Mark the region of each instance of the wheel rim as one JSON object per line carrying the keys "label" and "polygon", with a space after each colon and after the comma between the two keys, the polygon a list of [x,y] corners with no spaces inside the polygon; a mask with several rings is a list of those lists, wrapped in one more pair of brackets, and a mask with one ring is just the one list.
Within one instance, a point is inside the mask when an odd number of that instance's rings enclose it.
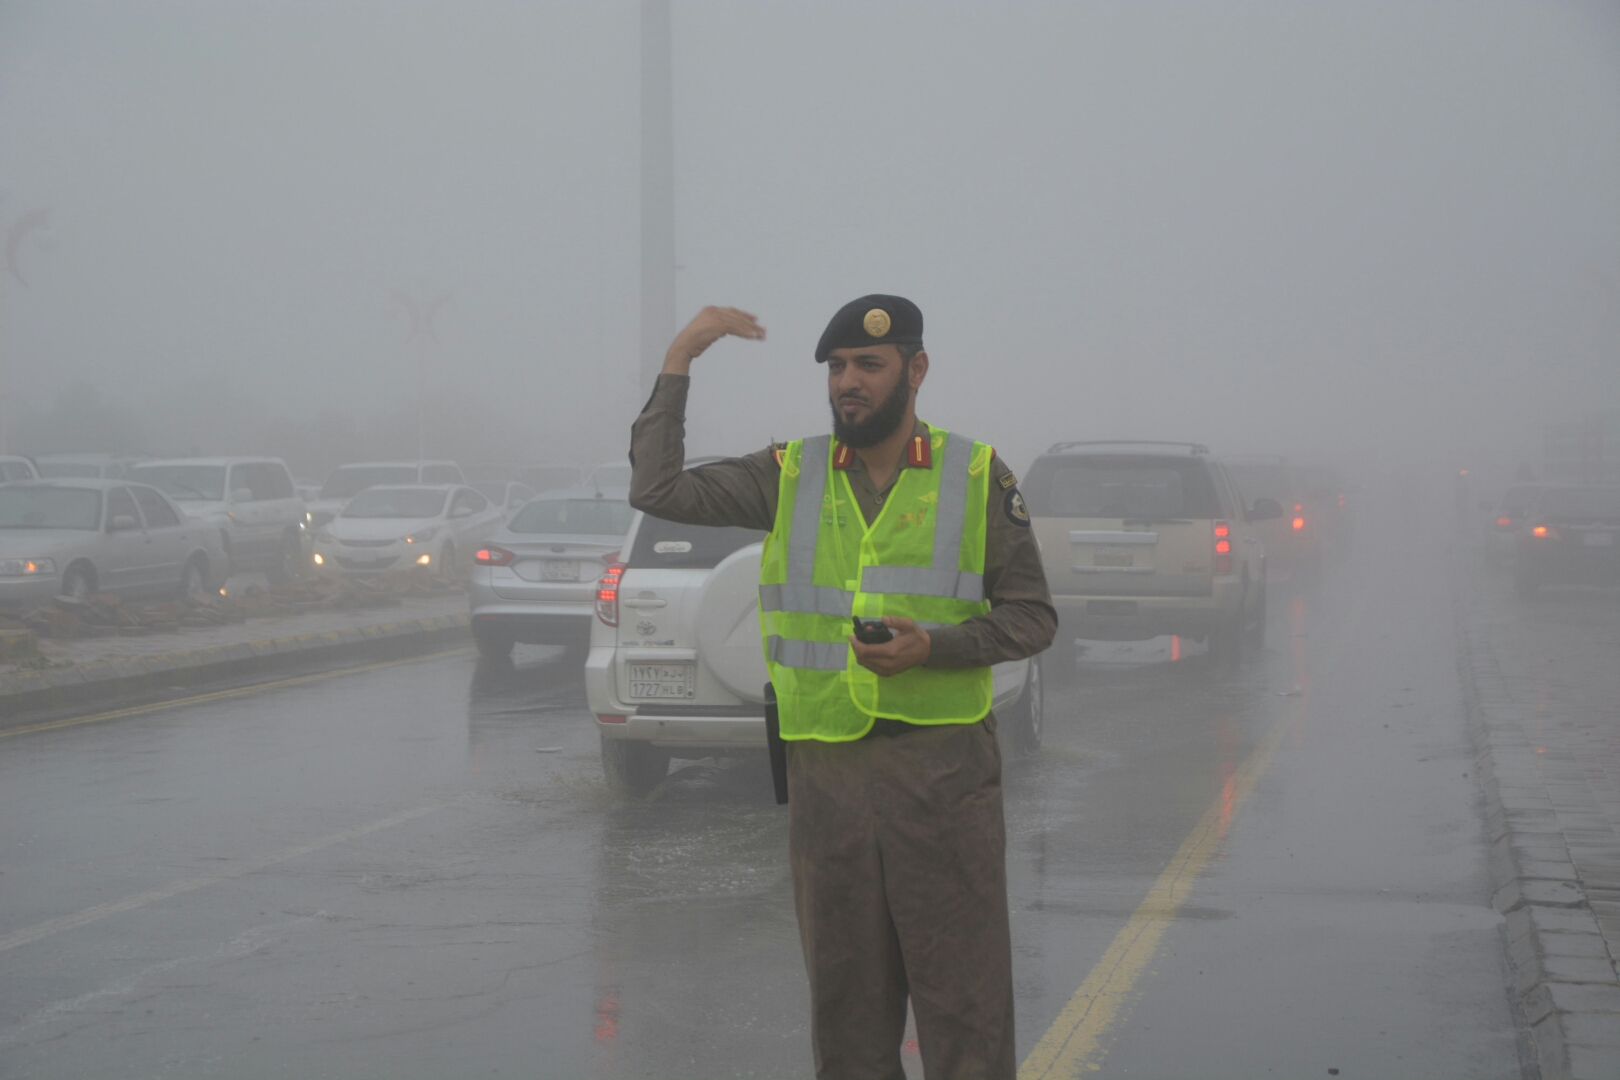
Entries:
{"label": "wheel rim", "polygon": [[78,569],[69,574],[64,590],[67,594],[75,599],[84,599],[90,592],[88,575]]}

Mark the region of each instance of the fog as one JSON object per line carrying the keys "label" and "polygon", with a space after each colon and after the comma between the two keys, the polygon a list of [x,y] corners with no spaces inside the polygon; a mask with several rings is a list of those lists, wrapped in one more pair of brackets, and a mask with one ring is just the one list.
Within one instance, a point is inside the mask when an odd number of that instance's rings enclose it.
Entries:
{"label": "fog", "polygon": [[[802,4],[692,1],[673,8],[677,310],[682,321],[708,302],[755,311],[771,332],[765,344],[723,343],[697,363],[689,450],[738,453],[826,428],[825,388],[811,349],[832,310],[866,291],[900,292],[924,309],[932,369],[919,406],[924,417],[993,442],[1019,467],[1057,438],[1131,437],[1205,440],[1217,449],[1345,460],[1404,458],[1442,465],[1534,457],[1542,423],[1620,404],[1620,9],[1611,4]],[[50,230],[26,236],[0,289],[0,351],[8,367],[13,451],[69,449],[65,434],[105,450],[279,452],[307,471],[356,455],[415,455],[418,361],[426,357],[429,453],[512,461],[621,459],[639,405],[639,7],[637,3],[4,4],[0,16],[0,229],[49,206]],[[421,302],[450,293],[427,336],[414,337],[395,290]]]}

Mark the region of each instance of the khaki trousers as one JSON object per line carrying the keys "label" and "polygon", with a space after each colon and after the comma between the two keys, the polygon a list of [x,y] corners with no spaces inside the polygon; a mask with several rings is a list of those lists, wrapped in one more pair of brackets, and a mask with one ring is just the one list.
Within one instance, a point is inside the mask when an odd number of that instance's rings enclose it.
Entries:
{"label": "khaki trousers", "polygon": [[812,998],[812,1037],[816,1076],[830,1080],[903,1080],[900,1051],[909,995],[915,1016],[921,1057],[927,1080],[1014,1080],[1016,1068],[1000,755],[993,715],[978,724],[914,727],[879,721],[880,727],[905,731],[846,743],[796,741],[787,745],[790,800],[790,856],[795,903]]}

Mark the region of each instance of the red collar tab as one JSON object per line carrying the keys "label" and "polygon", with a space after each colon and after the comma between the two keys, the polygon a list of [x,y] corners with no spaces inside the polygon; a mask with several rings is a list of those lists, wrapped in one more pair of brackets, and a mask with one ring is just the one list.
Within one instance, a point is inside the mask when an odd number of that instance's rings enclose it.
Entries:
{"label": "red collar tab", "polygon": [[853,462],[855,456],[852,448],[843,444],[838,444],[833,457],[833,468],[840,470],[847,470]]}
{"label": "red collar tab", "polygon": [[927,435],[914,435],[908,444],[907,457],[907,465],[911,467],[928,469],[932,468],[931,441]]}

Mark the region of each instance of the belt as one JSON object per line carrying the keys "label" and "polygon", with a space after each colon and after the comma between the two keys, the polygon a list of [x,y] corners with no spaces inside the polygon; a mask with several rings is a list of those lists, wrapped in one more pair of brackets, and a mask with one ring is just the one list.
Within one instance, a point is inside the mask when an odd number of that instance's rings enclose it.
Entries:
{"label": "belt", "polygon": [[[936,729],[940,727],[959,726],[969,726],[965,725],[917,724],[890,718],[875,718],[871,729],[862,737],[863,739],[896,737],[920,730]],[[984,723],[982,718],[977,723]]]}

